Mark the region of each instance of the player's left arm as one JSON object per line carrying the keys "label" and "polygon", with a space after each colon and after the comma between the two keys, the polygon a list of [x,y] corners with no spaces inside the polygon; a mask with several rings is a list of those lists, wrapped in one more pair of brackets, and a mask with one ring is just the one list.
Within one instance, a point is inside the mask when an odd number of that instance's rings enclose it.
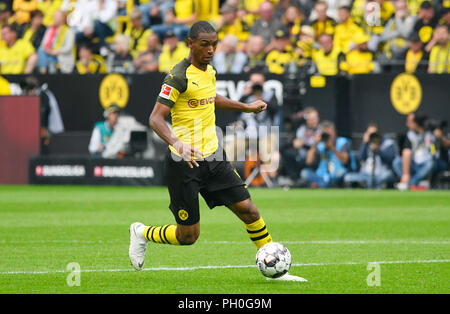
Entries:
{"label": "player's left arm", "polygon": [[258,100],[250,104],[246,104],[241,102],[232,100],[226,97],[217,94],[215,101],[215,107],[218,109],[231,110],[257,114],[267,109],[267,105],[264,101]]}

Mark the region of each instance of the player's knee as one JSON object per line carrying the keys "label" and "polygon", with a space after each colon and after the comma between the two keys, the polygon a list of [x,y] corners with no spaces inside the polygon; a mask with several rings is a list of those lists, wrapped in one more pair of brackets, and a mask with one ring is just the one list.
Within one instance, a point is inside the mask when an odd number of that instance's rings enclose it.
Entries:
{"label": "player's knee", "polygon": [[181,245],[191,245],[195,243],[199,237],[199,232],[197,231],[193,231],[191,232],[183,232],[178,235],[177,236],[178,240]]}
{"label": "player's knee", "polygon": [[188,235],[183,237],[179,240],[179,241],[181,245],[193,245],[196,241],[198,238],[198,236],[192,235]]}

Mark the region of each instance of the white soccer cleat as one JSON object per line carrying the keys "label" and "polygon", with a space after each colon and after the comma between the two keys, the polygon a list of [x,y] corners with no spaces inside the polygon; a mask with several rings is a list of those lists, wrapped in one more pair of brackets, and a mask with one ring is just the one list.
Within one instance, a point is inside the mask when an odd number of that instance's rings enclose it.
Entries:
{"label": "white soccer cleat", "polygon": [[306,282],[309,281],[304,278],[297,276],[291,275],[288,273],[286,273],[286,274],[278,278],[267,278],[267,280],[284,281],[302,282]]}
{"label": "white soccer cleat", "polygon": [[397,183],[395,187],[400,191],[405,191],[409,190],[409,187],[407,183],[406,183],[401,182]]}
{"label": "white soccer cleat", "polygon": [[142,232],[145,227],[145,225],[136,221],[135,223],[131,224],[129,230],[130,237],[129,254],[130,261],[133,267],[137,270],[142,270],[144,265],[145,260],[145,256],[148,244],[148,242],[143,236]]}

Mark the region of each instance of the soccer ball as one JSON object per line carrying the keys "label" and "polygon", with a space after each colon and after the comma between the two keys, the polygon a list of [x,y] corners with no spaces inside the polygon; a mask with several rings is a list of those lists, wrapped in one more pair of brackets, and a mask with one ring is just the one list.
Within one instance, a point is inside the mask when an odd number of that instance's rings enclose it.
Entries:
{"label": "soccer ball", "polygon": [[276,242],[272,242],[265,245],[259,249],[256,255],[256,264],[260,272],[265,276],[271,278],[277,278],[282,276],[288,272],[290,268],[291,264],[291,255],[288,249],[283,245]]}

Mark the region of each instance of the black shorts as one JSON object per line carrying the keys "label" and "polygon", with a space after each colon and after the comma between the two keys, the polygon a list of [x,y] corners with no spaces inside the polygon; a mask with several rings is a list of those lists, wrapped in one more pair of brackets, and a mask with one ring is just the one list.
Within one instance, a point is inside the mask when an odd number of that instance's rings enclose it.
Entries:
{"label": "black shorts", "polygon": [[175,161],[172,157],[169,149],[165,159],[165,171],[170,197],[170,208],[178,224],[187,225],[192,225],[198,223],[200,219],[198,194],[200,193],[211,210],[216,206],[227,206],[250,198],[250,195],[245,184],[236,171],[226,159],[225,152],[222,161],[213,160],[211,161],[198,161],[199,167],[190,168],[185,160]]}

